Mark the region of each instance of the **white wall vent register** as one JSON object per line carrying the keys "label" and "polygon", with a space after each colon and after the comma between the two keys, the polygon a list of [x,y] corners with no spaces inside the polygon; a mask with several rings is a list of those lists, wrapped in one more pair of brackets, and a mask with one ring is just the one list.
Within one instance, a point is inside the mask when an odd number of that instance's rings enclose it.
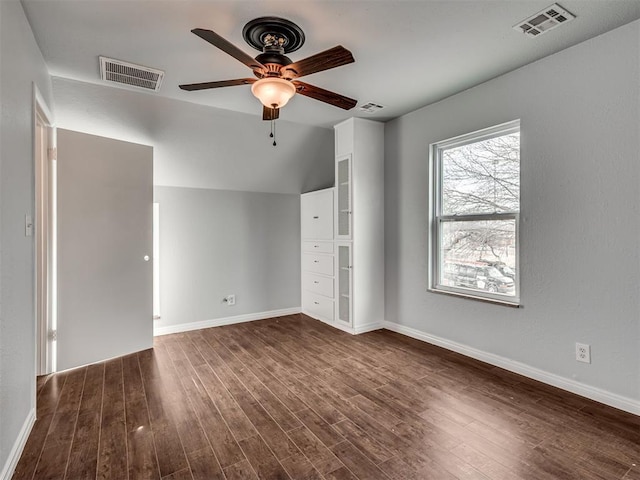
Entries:
{"label": "white wall vent register", "polygon": [[514,30],[524,33],[531,37],[536,37],[574,19],[576,17],[556,3],[550,6],[513,26]]}
{"label": "white wall vent register", "polygon": [[111,83],[115,83],[148,90],[157,91],[160,89],[164,75],[163,71],[130,63],[101,56],[100,57],[100,71],[102,80]]}
{"label": "white wall vent register", "polygon": [[360,110],[367,113],[373,113],[384,108],[384,106],[374,103],[370,102],[368,103],[363,105],[359,107],[359,111]]}

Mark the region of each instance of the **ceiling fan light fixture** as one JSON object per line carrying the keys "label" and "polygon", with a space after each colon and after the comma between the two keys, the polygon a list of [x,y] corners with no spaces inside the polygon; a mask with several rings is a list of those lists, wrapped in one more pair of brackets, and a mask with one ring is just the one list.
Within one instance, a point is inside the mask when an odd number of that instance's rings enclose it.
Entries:
{"label": "ceiling fan light fixture", "polygon": [[252,84],[251,90],[254,96],[259,99],[264,106],[270,108],[281,108],[293,97],[296,92],[296,87],[289,81],[275,77],[267,77],[259,80]]}

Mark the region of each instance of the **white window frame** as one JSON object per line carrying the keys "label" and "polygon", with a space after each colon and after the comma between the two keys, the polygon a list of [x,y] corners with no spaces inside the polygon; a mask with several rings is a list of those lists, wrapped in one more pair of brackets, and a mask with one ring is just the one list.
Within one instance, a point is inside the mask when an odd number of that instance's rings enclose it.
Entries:
{"label": "white window frame", "polygon": [[[482,141],[520,131],[520,119],[509,122],[441,141],[430,144],[429,167],[430,176],[429,209],[429,266],[428,291],[470,298],[515,307],[520,307],[520,267],[519,263],[520,253],[519,231],[520,211],[470,214],[460,215],[445,215],[441,214],[442,200],[442,153],[446,150]],[[509,296],[440,284],[440,270],[442,265],[440,239],[441,225],[446,222],[465,221],[487,221],[514,220],[515,224],[516,267],[515,286],[515,296]]]}

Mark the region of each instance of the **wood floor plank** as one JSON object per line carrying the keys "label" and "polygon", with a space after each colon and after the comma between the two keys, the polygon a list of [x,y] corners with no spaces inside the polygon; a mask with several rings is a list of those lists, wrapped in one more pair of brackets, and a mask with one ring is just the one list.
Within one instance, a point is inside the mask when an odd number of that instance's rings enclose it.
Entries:
{"label": "wood floor plank", "polygon": [[344,441],[330,448],[333,452],[357,478],[364,480],[386,479],[390,478],[355,447],[349,441]]}
{"label": "wood floor plank", "polygon": [[66,471],[65,478],[71,480],[91,480],[96,479],[101,415],[99,411],[94,413],[88,412],[79,416],[77,422],[73,441]]}
{"label": "wood floor plank", "polygon": [[162,477],[162,480],[193,480],[193,478],[191,472],[189,468],[186,468],[179,471],[173,473],[169,475]]}
{"label": "wood floor plank", "polygon": [[148,426],[140,426],[138,429],[128,432],[127,439],[128,450],[127,454],[129,470],[128,474],[130,479],[143,480],[156,480],[160,478],[160,473],[153,441],[153,435]]}
{"label": "wood floor plank", "polygon": [[294,441],[296,445],[323,476],[344,466],[342,462],[309,430],[305,427],[301,427],[288,433],[289,437]]}
{"label": "wood floor plank", "polygon": [[187,394],[178,376],[168,352],[166,348],[166,342],[154,348],[163,372],[162,380],[165,386],[163,393],[168,399],[168,415],[173,421],[184,450],[186,454],[204,449],[209,448],[209,442],[203,430]]}
{"label": "wood floor plank", "polygon": [[296,413],[296,414],[303,424],[312,432],[328,447],[330,447],[344,440],[344,439],[337,430],[326,422],[316,413],[312,409],[307,409]]}
{"label": "wood floor plank", "polygon": [[258,478],[268,480],[283,480],[292,478],[287,473],[266,444],[259,435],[257,435],[240,441],[240,444],[249,462],[257,474]]}
{"label": "wood floor plank", "polygon": [[640,469],[636,465],[629,470],[623,478],[623,480],[640,480]]}
{"label": "wood floor plank", "polygon": [[207,393],[199,378],[186,358],[176,363],[183,385],[188,394],[196,414],[222,468],[232,465],[244,459],[242,452],[232,433],[217,409],[214,403]]}
{"label": "wood floor plank", "polygon": [[283,459],[295,453],[297,449],[279,425],[250,393],[236,376],[227,368],[219,368],[217,372],[218,376],[232,395],[237,403],[267,444],[271,448],[278,459]]}
{"label": "wood floor plank", "polygon": [[195,369],[197,374],[211,397],[214,401],[223,417],[233,432],[236,439],[238,440],[250,437],[257,433],[253,425],[242,410],[236,401],[208,365],[201,365]]}
{"label": "wood floor plank", "polygon": [[219,464],[211,447],[208,447],[201,450],[189,452],[187,455],[193,480],[224,480],[225,476],[222,469]]}
{"label": "wood floor plank", "polygon": [[154,338],[154,349],[37,379],[37,419],[14,474],[14,480],[36,479],[185,480],[317,479],[478,480],[640,480],[640,418],[447,350],[385,330],[352,336],[301,314]]}
{"label": "wood floor plank", "polygon": [[293,455],[282,460],[281,463],[291,478],[297,480],[322,480],[322,477],[307,458],[300,452],[298,452]]}
{"label": "wood floor plank", "polygon": [[128,475],[127,450],[127,437],[125,417],[125,408],[123,366],[121,358],[105,362],[104,389],[101,417],[101,425],[96,478],[100,480],[109,480],[126,479]]}
{"label": "wood floor plank", "polygon": [[224,471],[227,480],[254,480],[258,478],[254,470],[251,465],[247,460],[244,460],[226,468]]}
{"label": "wood floor plank", "polygon": [[368,457],[372,461],[377,464],[381,463],[391,458],[395,455],[388,450],[376,440],[354,424],[347,419],[332,426],[336,431]]}
{"label": "wood floor plank", "polygon": [[357,480],[353,473],[347,468],[344,466],[331,472],[325,475],[325,480]]}

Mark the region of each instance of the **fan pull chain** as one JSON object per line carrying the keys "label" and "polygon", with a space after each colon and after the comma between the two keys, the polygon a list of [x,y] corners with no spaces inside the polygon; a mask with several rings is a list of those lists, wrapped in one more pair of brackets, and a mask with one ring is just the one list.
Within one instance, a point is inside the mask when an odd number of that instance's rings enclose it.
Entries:
{"label": "fan pull chain", "polygon": [[275,125],[275,121],[273,118],[271,121],[271,129],[270,138],[274,138],[273,143],[272,145],[275,147],[277,145],[276,141],[276,137],[275,132],[276,132]]}

